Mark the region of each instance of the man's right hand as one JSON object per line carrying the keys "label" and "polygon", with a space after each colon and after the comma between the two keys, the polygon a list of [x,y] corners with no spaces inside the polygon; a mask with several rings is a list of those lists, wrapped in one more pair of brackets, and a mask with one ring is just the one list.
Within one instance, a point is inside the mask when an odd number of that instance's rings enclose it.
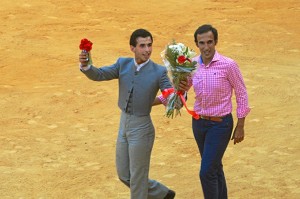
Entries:
{"label": "man's right hand", "polygon": [[188,92],[188,91],[190,88],[191,87],[186,80],[182,80],[181,82],[180,80],[179,89],[181,91],[183,91]]}

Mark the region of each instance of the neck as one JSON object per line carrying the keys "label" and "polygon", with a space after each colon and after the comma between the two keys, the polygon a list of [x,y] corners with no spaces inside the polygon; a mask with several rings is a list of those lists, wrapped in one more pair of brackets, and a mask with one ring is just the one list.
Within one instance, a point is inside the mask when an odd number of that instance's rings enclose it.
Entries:
{"label": "neck", "polygon": [[203,61],[204,65],[208,65],[212,60],[213,59],[204,59]]}
{"label": "neck", "polygon": [[213,59],[206,59],[202,56],[200,57],[202,62],[204,65],[208,65],[212,60]]}
{"label": "neck", "polygon": [[213,59],[215,55],[216,52],[214,52],[212,56],[208,58],[206,58],[201,55],[202,62],[204,65],[208,65]]}
{"label": "neck", "polygon": [[142,64],[148,61],[149,60],[143,61],[139,60],[141,61],[139,61],[135,59],[135,63],[138,65]]}

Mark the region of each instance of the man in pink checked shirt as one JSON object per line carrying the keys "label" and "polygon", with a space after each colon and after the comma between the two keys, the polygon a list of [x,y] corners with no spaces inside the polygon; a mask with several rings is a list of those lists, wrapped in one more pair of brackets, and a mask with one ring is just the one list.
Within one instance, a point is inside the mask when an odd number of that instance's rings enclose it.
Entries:
{"label": "man in pink checked shirt", "polygon": [[[196,141],[202,158],[200,172],[200,179],[205,199],[228,199],[227,192],[226,182],[223,170],[222,158],[230,139],[233,130],[232,101],[231,101],[233,89],[236,97],[237,109],[236,111],[238,120],[232,138],[235,144],[244,140],[244,130],[245,118],[250,111],[248,104],[248,97],[245,85],[240,71],[235,61],[227,57],[221,55],[216,51],[215,47],[218,41],[218,33],[216,29],[210,25],[202,25],[195,31],[194,36],[195,42],[201,53],[201,55],[193,59],[198,62],[198,68],[193,75],[189,82],[189,86],[194,86],[195,98],[194,111],[201,116],[199,120],[192,118],[192,125],[194,136]],[[181,87],[184,91],[187,85],[182,83]]]}

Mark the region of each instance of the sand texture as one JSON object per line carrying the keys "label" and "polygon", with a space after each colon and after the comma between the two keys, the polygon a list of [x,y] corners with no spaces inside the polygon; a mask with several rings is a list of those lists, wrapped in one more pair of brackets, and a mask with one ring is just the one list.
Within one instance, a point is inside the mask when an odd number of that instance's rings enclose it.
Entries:
{"label": "sand texture", "polygon": [[[100,66],[113,64],[119,56],[133,56],[129,49],[129,37],[132,31],[138,28],[145,28],[151,31],[154,37],[152,60],[162,65],[160,53],[168,42],[174,39],[191,47],[199,53],[193,41],[193,33],[200,24],[211,23],[219,30],[218,52],[236,60],[240,67],[248,90],[250,104],[252,111],[246,119],[246,139],[236,146],[231,141],[224,156],[224,167],[230,199],[300,199],[300,104],[300,0],[294,0],[198,0],[186,0],[112,1],[30,0],[2,0],[0,8],[1,31],[0,56],[0,199],[129,199],[129,191],[118,179],[115,167],[115,141],[118,129],[120,111],[117,106],[118,91],[118,81],[94,82],[87,79],[78,69],[79,41],[85,37],[94,42],[92,53],[94,64]],[[156,130],[156,139],[152,154],[150,177],[160,181],[176,191],[178,199],[199,199],[203,197],[198,175],[200,158],[191,127],[191,118],[185,110],[179,118],[171,119],[164,117],[164,106],[153,107],[152,117]],[[194,100],[192,89],[189,95],[188,106],[192,108]]]}

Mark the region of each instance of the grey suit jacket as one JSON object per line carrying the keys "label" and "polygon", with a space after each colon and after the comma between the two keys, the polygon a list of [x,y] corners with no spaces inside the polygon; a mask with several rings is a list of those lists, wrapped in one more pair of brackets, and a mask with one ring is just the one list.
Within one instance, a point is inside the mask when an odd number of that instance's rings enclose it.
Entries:
{"label": "grey suit jacket", "polygon": [[142,116],[149,115],[151,111],[153,102],[156,96],[159,89],[162,91],[167,88],[171,88],[172,86],[170,81],[168,77],[166,68],[151,61],[151,60],[137,72],[134,63],[134,58],[119,58],[116,63],[110,66],[106,66],[99,68],[92,66],[88,71],[81,71],[90,79],[96,81],[103,81],[115,79],[119,79],[119,94],[118,105],[121,110],[125,112],[128,103],[131,91],[132,91],[132,95],[131,114],[138,116]]}

